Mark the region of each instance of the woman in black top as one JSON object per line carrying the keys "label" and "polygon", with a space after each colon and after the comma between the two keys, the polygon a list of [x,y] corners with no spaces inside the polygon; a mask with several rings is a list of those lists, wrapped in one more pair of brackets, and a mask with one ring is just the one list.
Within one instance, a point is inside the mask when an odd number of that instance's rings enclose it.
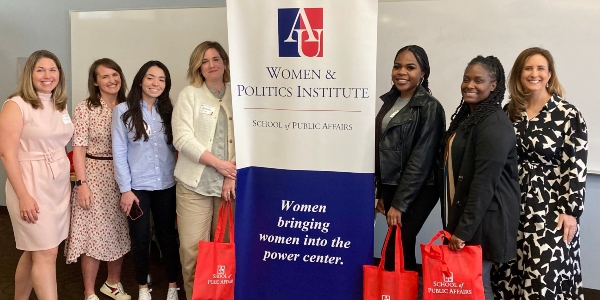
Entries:
{"label": "woman in black top", "polygon": [[[401,48],[396,54],[391,76],[393,85],[390,91],[381,97],[384,103],[376,118],[376,160],[377,210],[386,215],[389,226],[401,225],[405,269],[416,270],[415,248],[417,235],[439,198],[438,192],[435,186],[436,160],[438,153],[439,143],[445,128],[445,115],[442,105],[430,93],[428,82],[430,71],[427,54],[421,47],[412,45]],[[386,256],[386,269],[390,270],[394,269],[394,241],[392,237]]]}
{"label": "woman in black top", "polygon": [[462,100],[452,118],[451,124],[443,139],[445,186],[442,199],[443,221],[445,229],[452,234],[449,244],[451,250],[459,251],[466,245],[481,245],[483,254],[483,280],[486,300],[493,299],[490,275],[494,263],[505,263],[516,256],[516,241],[519,213],[519,191],[517,165],[516,138],[510,121],[500,106],[505,92],[504,70],[498,59],[492,56],[485,57],[479,56],[471,61],[465,70],[461,86]]}

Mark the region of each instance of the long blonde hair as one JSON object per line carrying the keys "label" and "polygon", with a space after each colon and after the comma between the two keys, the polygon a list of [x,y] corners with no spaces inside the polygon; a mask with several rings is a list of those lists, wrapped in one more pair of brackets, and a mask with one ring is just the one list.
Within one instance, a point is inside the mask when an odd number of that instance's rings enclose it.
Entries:
{"label": "long blonde hair", "polygon": [[230,82],[229,59],[228,55],[222,46],[218,42],[212,41],[205,41],[200,44],[195,48],[190,57],[188,70],[187,77],[191,85],[196,87],[200,87],[203,83],[205,79],[200,70],[205,53],[208,49],[212,48],[216,50],[219,54],[223,62],[225,67],[223,77],[223,82],[225,83]]}
{"label": "long blonde hair", "polygon": [[47,58],[53,60],[57,67],[59,72],[59,81],[52,93],[52,99],[54,103],[54,108],[58,111],[63,111],[66,107],[67,98],[65,84],[65,76],[60,61],[52,52],[45,50],[38,50],[31,54],[27,60],[22,74],[19,80],[17,91],[9,97],[20,96],[23,100],[31,105],[35,109],[43,108],[43,104],[39,98],[33,84],[32,76],[36,63],[42,58]]}
{"label": "long blonde hair", "polygon": [[526,110],[527,102],[531,92],[524,87],[521,82],[521,76],[526,60],[532,56],[538,54],[543,56],[548,61],[548,70],[551,75],[546,88],[549,93],[564,97],[566,94],[558,79],[556,71],[553,57],[548,50],[538,47],[533,47],[523,50],[518,56],[509,74],[508,84],[509,96],[510,100],[508,104],[508,116],[513,122],[520,119],[522,112]]}

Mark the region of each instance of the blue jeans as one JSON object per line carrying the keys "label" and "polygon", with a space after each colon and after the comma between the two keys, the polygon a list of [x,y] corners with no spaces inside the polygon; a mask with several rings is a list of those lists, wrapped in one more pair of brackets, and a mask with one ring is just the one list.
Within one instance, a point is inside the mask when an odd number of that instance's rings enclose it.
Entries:
{"label": "blue jeans", "polygon": [[141,190],[131,190],[139,200],[140,207],[143,212],[142,216],[135,220],[128,218],[132,252],[132,257],[135,270],[135,274],[136,280],[139,285],[146,285],[147,281],[150,244],[152,239],[150,214],[152,214],[154,229],[162,254],[163,263],[167,276],[168,282],[176,282],[180,273],[179,260],[179,246],[177,240],[178,233],[175,227],[176,213],[175,186],[164,190],[149,191]]}

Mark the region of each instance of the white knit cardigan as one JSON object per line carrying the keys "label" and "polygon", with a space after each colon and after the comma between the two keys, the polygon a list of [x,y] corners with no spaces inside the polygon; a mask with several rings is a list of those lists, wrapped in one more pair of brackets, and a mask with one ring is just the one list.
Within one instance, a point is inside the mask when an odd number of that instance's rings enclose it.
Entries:
{"label": "white knit cardigan", "polygon": [[204,169],[206,165],[199,163],[199,159],[205,150],[211,151],[220,108],[222,106],[228,118],[227,144],[228,148],[228,160],[235,161],[235,150],[231,87],[227,82],[225,94],[222,100],[215,97],[204,83],[201,87],[187,86],[181,91],[175,104],[172,117],[173,143],[179,154],[174,173],[175,177],[188,186],[197,187]]}

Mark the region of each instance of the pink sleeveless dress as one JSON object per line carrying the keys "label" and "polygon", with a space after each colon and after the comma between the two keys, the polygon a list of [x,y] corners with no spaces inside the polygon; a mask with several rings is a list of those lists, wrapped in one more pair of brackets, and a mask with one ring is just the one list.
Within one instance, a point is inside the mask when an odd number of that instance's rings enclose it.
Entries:
{"label": "pink sleeveless dress", "polygon": [[23,119],[23,129],[20,140],[20,144],[17,156],[21,169],[22,175],[27,191],[36,201],[39,207],[38,221],[34,224],[30,224],[21,219],[18,197],[8,179],[5,187],[7,206],[14,232],[17,249],[28,251],[35,251],[51,249],[59,245],[67,236],[69,228],[70,212],[69,206],[70,186],[70,172],[69,161],[66,155],[65,148],[73,133],[74,128],[67,110],[60,112],[55,110],[50,94],[38,94],[44,106],[40,109],[34,109],[19,96],[6,100],[15,102],[19,106]]}

